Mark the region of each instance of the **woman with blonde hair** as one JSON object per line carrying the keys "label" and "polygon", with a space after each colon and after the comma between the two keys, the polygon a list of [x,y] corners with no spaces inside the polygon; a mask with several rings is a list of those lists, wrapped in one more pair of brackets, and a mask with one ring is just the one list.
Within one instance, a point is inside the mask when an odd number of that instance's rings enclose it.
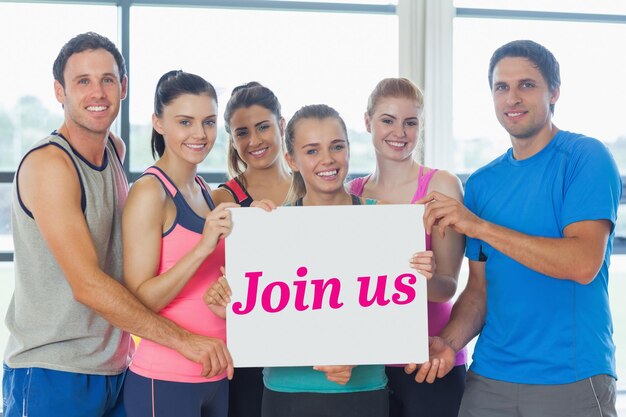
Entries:
{"label": "woman with blonde hair", "polygon": [[[419,88],[407,78],[387,78],[379,82],[370,95],[364,117],[367,130],[371,135],[376,157],[376,168],[373,174],[352,180],[348,186],[351,193],[360,196],[379,199],[396,204],[413,203],[432,191],[439,191],[462,202],[462,188],[459,179],[449,172],[427,167],[419,163],[416,159],[421,143],[424,98]],[[407,375],[400,366],[387,366],[386,372],[389,379],[390,399],[390,415],[405,417],[456,417],[464,388],[466,353],[464,348],[457,355],[455,367],[445,378],[436,380],[433,384],[419,384],[414,381],[415,374]],[[429,336],[438,335],[449,320],[452,306],[450,299],[455,295],[464,249],[464,237],[449,229],[444,238],[438,234],[426,235],[426,247],[434,252],[434,273],[427,285],[428,297]]]}

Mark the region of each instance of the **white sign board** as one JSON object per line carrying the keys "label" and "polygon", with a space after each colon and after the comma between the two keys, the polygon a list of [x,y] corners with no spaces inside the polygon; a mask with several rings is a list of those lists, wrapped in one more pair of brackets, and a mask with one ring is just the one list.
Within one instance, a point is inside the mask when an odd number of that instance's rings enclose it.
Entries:
{"label": "white sign board", "polygon": [[415,252],[424,250],[425,237],[422,219],[423,207],[416,205],[365,205],[355,206],[280,207],[270,213],[254,207],[232,209],[233,229],[226,241],[226,272],[233,294],[227,310],[227,343],[236,367],[383,364],[422,362],[428,360],[426,279],[409,266],[409,260]]}

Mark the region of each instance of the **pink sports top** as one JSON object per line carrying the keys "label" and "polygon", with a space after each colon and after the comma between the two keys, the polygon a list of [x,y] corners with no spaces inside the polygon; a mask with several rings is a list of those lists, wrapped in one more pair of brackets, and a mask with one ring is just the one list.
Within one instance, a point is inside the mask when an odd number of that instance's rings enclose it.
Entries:
{"label": "pink sports top", "polygon": [[[220,241],[213,252],[204,261],[180,292],[159,314],[169,319],[193,333],[226,340],[226,328],[225,321],[214,314],[204,303],[203,296],[208,287],[221,276],[220,267],[225,263],[224,242]],[[176,207],[176,217],[172,226],[162,236],[160,261],[157,275],[167,271],[192,249],[201,238],[205,220],[194,212],[173,183],[162,170],[154,166],[147,169],[142,175],[153,175],[160,181]],[[215,381],[225,378],[225,373],[209,379],[201,376],[202,366],[187,359],[176,351],[143,338],[137,347],[130,369],[135,373],[148,378],[177,382],[197,383]],[[196,177],[208,206],[213,211],[214,206],[204,182],[200,178]]]}
{"label": "pink sports top", "polygon": [[[453,303],[450,301],[444,303],[432,302],[428,301],[428,308],[429,337],[439,335],[450,319],[451,311]],[[431,169],[427,174],[423,174],[423,166],[420,166],[418,177],[418,184],[416,192],[410,202],[412,204],[426,195],[431,178],[437,171],[437,169]],[[357,178],[349,182],[348,187],[350,193],[358,196],[362,196],[365,186],[371,177],[371,174],[367,176]],[[456,360],[456,366],[466,364],[467,360],[467,350],[464,348],[457,353]],[[426,234],[426,250],[431,250],[431,236]]]}

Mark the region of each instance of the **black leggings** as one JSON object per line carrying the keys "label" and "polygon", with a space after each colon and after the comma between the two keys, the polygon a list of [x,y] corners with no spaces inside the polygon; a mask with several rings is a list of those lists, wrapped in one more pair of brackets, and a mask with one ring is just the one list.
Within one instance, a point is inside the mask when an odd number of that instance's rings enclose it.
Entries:
{"label": "black leggings", "polygon": [[257,367],[252,368],[235,368],[234,376],[229,385],[229,404],[228,417],[260,417],[263,391],[264,387],[263,382],[263,368]]}
{"label": "black leggings", "polygon": [[465,385],[466,365],[459,365],[452,369],[444,378],[438,379],[432,384],[415,382],[415,372],[407,376],[402,367],[386,367],[386,371],[390,393],[390,417],[457,417]]}
{"label": "black leggings", "polygon": [[165,381],[147,378],[128,371],[124,384],[124,406],[128,417],[166,416],[195,417],[226,417],[228,404],[228,379],[223,379],[215,382],[195,383],[186,383]]}
{"label": "black leggings", "polygon": [[384,389],[372,391],[341,393],[291,393],[272,391],[265,388],[263,396],[262,417],[388,417],[388,391]]}

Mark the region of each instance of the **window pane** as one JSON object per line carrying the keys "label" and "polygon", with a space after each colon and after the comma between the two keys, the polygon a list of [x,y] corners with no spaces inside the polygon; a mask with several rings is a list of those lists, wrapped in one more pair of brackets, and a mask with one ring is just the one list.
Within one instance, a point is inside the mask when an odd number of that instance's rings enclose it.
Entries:
{"label": "window pane", "polygon": [[623,98],[626,94],[626,80],[623,76],[623,70],[626,66],[626,54],[617,53],[623,49],[622,40],[626,38],[626,25],[614,25],[590,23],[556,22],[492,19],[456,18],[454,22],[453,110],[455,139],[454,162],[459,172],[469,173],[488,162],[510,147],[509,136],[496,120],[487,79],[488,63],[491,55],[496,48],[514,39],[532,39],[544,45],[552,51],[560,63],[562,84],[560,98],[556,105],[554,121],[559,128],[588,135],[603,141],[609,146],[623,173],[626,173],[626,126],[623,122]]}
{"label": "window pane", "polygon": [[[13,262],[0,262],[0,312],[2,321],[4,324],[4,319],[13,293],[14,285],[14,281],[13,272],[14,266]],[[9,332],[5,325],[0,325],[0,347],[3,353],[8,341]],[[0,369],[0,380],[2,380],[3,369]],[[2,397],[2,393],[0,391],[0,398]]]}
{"label": "window pane", "polygon": [[[88,31],[95,31],[110,38],[114,43],[117,39],[117,8],[113,6],[101,6],[4,3],[0,2],[0,14],[2,21],[0,32],[4,64],[0,66],[0,79],[4,80],[0,102],[0,171],[14,171],[21,157],[32,144],[60,126],[63,119],[62,108],[55,98],[53,88],[52,64],[63,44],[76,35]],[[52,29],[51,22],[63,22]],[[50,30],[35,30],[48,27]],[[69,18],[80,15],[80,19]]]}
{"label": "window pane", "polygon": [[398,75],[398,24],[396,15],[295,12],[291,11],[231,10],[183,8],[133,7],[131,11],[131,54],[133,58],[130,77],[131,169],[139,172],[153,162],[150,152],[152,102],[157,79],[170,69],[181,69],[203,76],[215,86],[219,94],[220,115],[218,120],[220,131],[216,144],[201,169],[206,172],[226,171],[227,136],[223,128],[223,112],[233,87],[255,79],[273,90],[281,102],[284,116],[287,120],[297,109],[306,104],[323,103],[333,106],[342,114],[348,126],[352,147],[351,172],[367,170],[373,168],[373,154],[363,120],[368,95],[380,78]]}
{"label": "window pane", "polygon": [[510,0],[506,1],[498,0],[454,0],[455,7],[481,8],[491,9],[514,10],[541,11],[579,13],[614,14],[626,14],[626,2],[613,0],[595,0],[591,1],[587,0]]}
{"label": "window pane", "polygon": [[8,183],[0,183],[0,252],[13,252],[13,247],[11,220],[12,184]]}
{"label": "window pane", "polygon": [[[335,3],[356,4],[379,5],[394,5],[394,6],[398,4],[398,0],[344,0],[340,1],[334,0],[316,0],[313,2],[320,3]],[[281,1],[287,1],[306,2],[310,2],[310,0],[278,0]]]}

